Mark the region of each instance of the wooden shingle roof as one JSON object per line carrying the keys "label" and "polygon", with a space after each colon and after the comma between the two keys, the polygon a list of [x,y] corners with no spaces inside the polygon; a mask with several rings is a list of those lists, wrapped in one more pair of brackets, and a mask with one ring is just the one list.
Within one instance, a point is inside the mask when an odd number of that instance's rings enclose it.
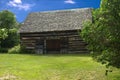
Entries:
{"label": "wooden shingle roof", "polygon": [[21,33],[26,33],[41,32],[56,31],[74,30],[81,29],[82,27],[82,23],[87,20],[92,20],[92,9],[88,8],[81,8],[83,9],[78,9],[62,10],[54,11],[42,12],[38,12],[30,13],[25,21],[22,25],[19,31]]}

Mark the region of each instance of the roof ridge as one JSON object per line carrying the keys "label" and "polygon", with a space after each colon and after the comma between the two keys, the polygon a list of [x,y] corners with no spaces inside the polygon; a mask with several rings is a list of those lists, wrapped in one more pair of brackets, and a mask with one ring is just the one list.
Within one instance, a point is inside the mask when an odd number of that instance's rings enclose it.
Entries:
{"label": "roof ridge", "polygon": [[68,9],[58,10],[54,10],[46,11],[36,12],[32,12],[29,14],[40,13],[50,13],[56,12],[60,12],[64,11],[62,12],[67,11],[75,11],[84,10],[93,9],[91,8],[76,8],[74,9]]}

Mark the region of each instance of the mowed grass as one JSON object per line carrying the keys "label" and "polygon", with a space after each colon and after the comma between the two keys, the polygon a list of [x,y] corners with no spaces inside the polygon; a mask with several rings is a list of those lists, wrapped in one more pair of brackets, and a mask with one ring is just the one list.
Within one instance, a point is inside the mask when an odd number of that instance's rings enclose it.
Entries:
{"label": "mowed grass", "polygon": [[89,55],[77,54],[56,54],[42,55],[38,55],[20,54],[0,54],[0,80],[4,79],[2,78],[8,78],[5,80],[120,80],[120,70],[114,69],[113,72],[108,74],[108,76],[105,76],[105,72],[106,68],[102,65],[92,60],[92,59]]}

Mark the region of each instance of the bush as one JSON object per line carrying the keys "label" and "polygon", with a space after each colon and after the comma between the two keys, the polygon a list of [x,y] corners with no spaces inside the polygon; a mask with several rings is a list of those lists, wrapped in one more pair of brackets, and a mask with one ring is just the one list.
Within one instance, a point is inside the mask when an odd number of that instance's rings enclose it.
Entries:
{"label": "bush", "polygon": [[20,45],[16,45],[18,46],[15,46],[7,51],[9,52],[7,53],[21,53],[21,50]]}
{"label": "bush", "polygon": [[16,54],[17,52],[17,54],[22,53],[33,53],[35,52],[31,50],[27,50],[26,51],[25,46],[22,46],[19,45],[15,46],[12,48],[8,50],[8,53]]}
{"label": "bush", "polygon": [[14,47],[14,46],[19,44],[19,34],[17,34],[17,30],[13,30],[13,29],[9,31],[8,35],[5,39],[1,39],[1,47],[4,48],[10,48]]}

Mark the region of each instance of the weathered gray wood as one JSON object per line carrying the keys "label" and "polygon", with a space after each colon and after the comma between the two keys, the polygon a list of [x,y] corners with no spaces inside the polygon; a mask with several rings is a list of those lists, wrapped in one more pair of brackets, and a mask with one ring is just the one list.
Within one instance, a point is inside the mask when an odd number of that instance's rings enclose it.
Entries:
{"label": "weathered gray wood", "polygon": [[[37,54],[38,52],[41,53],[52,53],[50,52],[57,53],[55,52],[63,53],[76,52],[74,53],[79,52],[77,53],[82,52],[87,52],[86,45],[87,45],[82,39],[78,33],[77,31],[61,31],[59,32],[55,32],[39,33],[24,33],[20,35],[21,37],[21,44],[24,44],[26,47],[26,49],[31,49],[36,50]],[[60,40],[60,51],[47,51],[46,48],[47,43],[46,45],[46,40],[51,40],[54,39],[52,40],[56,39]],[[43,48],[39,48],[38,50],[37,45],[43,45]]]}

